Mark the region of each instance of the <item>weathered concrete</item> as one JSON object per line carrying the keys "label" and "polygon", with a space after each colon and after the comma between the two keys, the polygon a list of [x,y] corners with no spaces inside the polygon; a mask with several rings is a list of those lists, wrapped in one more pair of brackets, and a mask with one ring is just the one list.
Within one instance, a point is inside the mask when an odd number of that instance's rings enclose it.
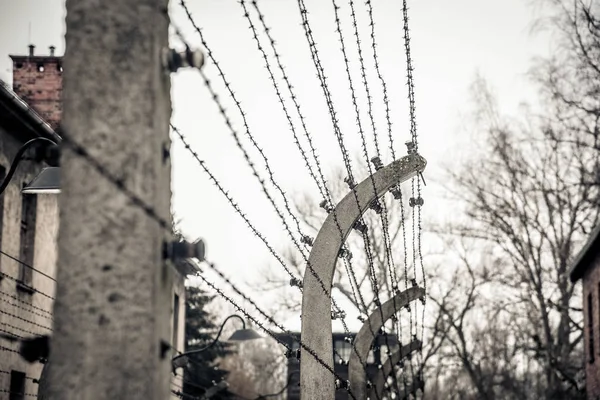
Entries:
{"label": "weathered concrete", "polygon": [[[348,193],[334,209],[342,234],[340,232],[334,220],[334,211],[327,217],[316,238],[309,258],[309,262],[320,281],[324,283],[325,291],[313,273],[306,269],[303,282],[304,291],[302,309],[302,341],[319,355],[325,364],[333,368],[333,354],[331,312],[331,288],[335,266],[339,252],[354,224],[376,198],[381,196],[394,186],[409,179],[425,168],[426,160],[417,154],[403,157],[373,174],[377,195],[373,190],[373,185],[370,177],[356,186],[358,205],[353,192]],[[313,400],[333,400],[335,393],[334,376],[312,356],[302,348],[301,379],[302,398]]]}
{"label": "weathered concrete", "polygon": [[383,393],[387,379],[393,371],[393,368],[403,359],[413,352],[421,349],[422,344],[420,340],[415,340],[390,355],[379,371],[372,383],[373,385],[369,392],[368,398],[373,399],[379,399],[383,398]]}
{"label": "weathered concrete", "polygon": [[[51,400],[163,400],[169,397],[171,325],[169,319],[173,299],[172,268],[163,261],[163,243],[170,235],[103,176],[84,158],[74,153],[68,145],[63,145],[61,164],[62,191],[59,198],[60,220],[55,327],[48,371]],[[66,35],[63,81],[63,136],[79,143],[105,168],[122,179],[123,185],[139,196],[166,221],[170,221],[170,159],[163,160],[163,147],[169,147],[170,93],[170,76],[160,65],[161,50],[168,46],[168,20],[163,11],[169,2],[164,0],[67,0]]]}
{"label": "weathered concrete", "polygon": [[366,360],[371,347],[375,338],[374,332],[378,332],[383,326],[396,312],[415,300],[421,298],[425,295],[425,289],[418,287],[413,287],[396,294],[393,298],[382,304],[380,308],[374,311],[363,325],[354,340],[349,362],[349,373],[350,389],[357,399],[365,399],[367,392],[367,378],[365,369],[360,360]]}

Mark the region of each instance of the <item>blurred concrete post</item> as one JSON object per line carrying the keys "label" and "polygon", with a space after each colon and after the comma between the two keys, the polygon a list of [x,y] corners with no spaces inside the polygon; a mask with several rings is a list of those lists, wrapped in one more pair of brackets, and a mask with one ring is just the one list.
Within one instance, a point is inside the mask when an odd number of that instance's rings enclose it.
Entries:
{"label": "blurred concrete post", "polygon": [[[54,327],[48,371],[49,399],[64,400],[166,400],[169,396],[170,352],[170,306],[172,302],[172,270],[163,259],[163,240],[170,239],[168,233],[68,146],[64,144],[61,165],[61,177],[59,251]],[[107,169],[123,180],[123,185],[138,195],[166,221],[170,221],[170,159],[163,149],[169,149],[170,77],[161,65],[162,50],[168,46],[168,18],[163,14],[169,0],[66,0],[66,50],[64,58],[64,113],[61,127],[65,135],[83,146]]]}

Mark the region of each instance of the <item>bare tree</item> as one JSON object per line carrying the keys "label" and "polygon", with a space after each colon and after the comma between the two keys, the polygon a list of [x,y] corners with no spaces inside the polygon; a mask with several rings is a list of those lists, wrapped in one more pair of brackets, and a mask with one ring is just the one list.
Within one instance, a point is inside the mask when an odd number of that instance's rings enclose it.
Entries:
{"label": "bare tree", "polygon": [[[492,248],[494,271],[490,273],[489,266],[481,265],[477,270],[465,261],[462,275],[469,284],[462,310],[448,308],[443,298],[439,303],[459,340],[449,339],[450,344],[481,398],[496,398],[499,393],[517,395],[522,388],[505,386],[515,379],[509,375],[513,366],[509,363],[503,366],[487,364],[488,371],[473,369],[473,361],[486,356],[485,351],[491,351],[495,354],[514,354],[519,352],[538,367],[544,378],[545,398],[577,398],[583,389],[577,382],[577,373],[583,367],[580,352],[582,336],[581,317],[578,307],[580,301],[568,279],[569,264],[585,235],[598,220],[597,191],[593,186],[581,184],[589,173],[584,167],[589,156],[579,145],[551,139],[548,135],[549,125],[558,138],[560,132],[568,133],[570,126],[558,114],[541,118],[527,113],[523,121],[511,120],[500,115],[497,111],[493,97],[483,81],[478,81],[475,86],[480,111],[478,124],[484,133],[485,149],[457,172],[452,172],[452,186],[448,188],[465,204],[467,221],[453,224],[450,232],[457,237],[479,240]],[[502,295],[488,300],[489,305],[483,308],[488,326],[483,330],[473,330],[462,338],[468,305],[477,299],[478,287],[484,282]],[[503,333],[490,324],[499,322],[514,329]],[[478,347],[471,344],[483,341],[490,341],[490,347]],[[493,348],[499,343],[505,343],[505,348]],[[504,373],[509,378],[498,382]],[[485,382],[493,377],[495,381]]]}

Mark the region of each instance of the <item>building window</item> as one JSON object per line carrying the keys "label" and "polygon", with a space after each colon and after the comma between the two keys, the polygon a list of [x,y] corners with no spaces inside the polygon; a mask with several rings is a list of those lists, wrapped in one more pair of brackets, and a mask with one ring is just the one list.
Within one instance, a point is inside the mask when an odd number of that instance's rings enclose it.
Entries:
{"label": "building window", "polygon": [[25,373],[18,371],[12,370],[10,374],[9,400],[25,400]]}
{"label": "building window", "polygon": [[20,259],[23,263],[19,264],[19,279],[25,284],[31,286],[32,280],[32,269],[24,264],[31,266],[33,266],[34,258],[35,228],[36,230],[37,200],[37,195],[23,195],[22,198],[21,223],[20,242]]}
{"label": "building window", "polygon": [[173,311],[173,330],[172,345],[175,350],[179,349],[178,348],[179,325],[179,297],[176,293],[174,296]]}
{"label": "building window", "polygon": [[593,308],[593,298],[591,292],[588,296],[587,301],[588,323],[588,354],[589,362],[592,363],[594,362],[595,353],[594,346],[594,330],[593,313],[594,315]]}

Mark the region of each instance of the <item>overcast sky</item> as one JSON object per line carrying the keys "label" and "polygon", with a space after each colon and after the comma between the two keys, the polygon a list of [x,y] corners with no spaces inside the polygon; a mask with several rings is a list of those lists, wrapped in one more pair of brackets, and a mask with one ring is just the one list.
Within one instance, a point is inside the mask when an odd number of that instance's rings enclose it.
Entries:
{"label": "overcast sky", "polygon": [[[535,99],[526,75],[534,57],[547,54],[552,47],[547,35],[532,34],[531,28],[539,14],[527,0],[420,0],[409,2],[410,10],[420,152],[429,160],[425,178],[434,183],[442,167],[461,157],[469,137],[463,129],[465,117],[473,106],[469,103],[469,86],[478,72],[495,88],[501,110],[513,113],[521,101]],[[189,0],[189,6],[247,113],[251,131],[267,156],[278,181],[290,197],[306,192],[316,197],[318,192],[307,173],[269,79],[238,0]],[[182,219],[181,228],[191,238],[202,237],[207,243],[207,255],[241,285],[260,281],[260,271],[266,266],[278,267],[261,242],[256,239],[191,157],[174,139],[173,204],[176,216]],[[278,250],[288,245],[285,232],[260,190],[209,94],[195,71],[186,71],[173,75],[173,122],[184,132],[200,155],[254,224]],[[297,2],[292,0],[260,0],[261,6],[300,102],[322,163],[327,172],[340,165],[342,161],[300,22]],[[26,54],[29,42],[37,45],[36,54],[47,54],[49,45],[56,45],[58,55],[64,51],[64,3],[60,0],[0,0],[0,79],[12,82],[10,54]],[[404,156],[409,127],[405,64],[400,0],[373,0],[380,65],[390,94],[396,153]],[[360,143],[330,0],[305,0],[348,148],[352,154],[359,154]],[[356,1],[356,9],[375,110],[381,148],[388,149],[379,81],[374,73],[364,1]],[[348,3],[339,0],[343,28],[371,155],[373,155],[372,134],[368,122]],[[199,45],[199,40],[177,2],[172,1],[171,14],[192,45]],[[441,208],[432,183],[425,191],[425,213],[451,214],[454,210]],[[230,102],[227,111],[240,135],[244,134],[237,112]],[[217,85],[218,80],[213,66],[208,64],[205,71]],[[263,163],[252,148],[251,153],[260,168]],[[299,318],[293,317],[288,326],[299,327]],[[222,84],[216,88],[227,101]],[[392,161],[386,149],[383,162]],[[250,143],[244,138],[244,145],[251,149]]]}

